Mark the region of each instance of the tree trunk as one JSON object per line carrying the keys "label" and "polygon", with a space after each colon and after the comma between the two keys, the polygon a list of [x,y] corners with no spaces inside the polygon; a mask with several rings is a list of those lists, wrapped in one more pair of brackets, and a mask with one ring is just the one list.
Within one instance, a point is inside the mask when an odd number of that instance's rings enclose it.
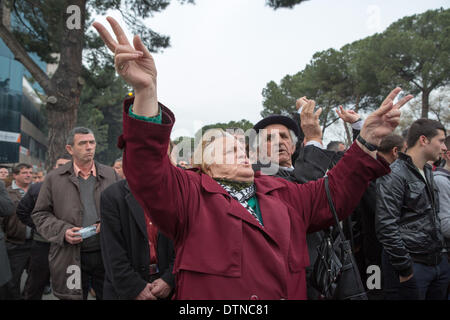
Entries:
{"label": "tree trunk", "polygon": [[346,143],[347,147],[351,146],[352,142],[352,135],[346,123],[344,121],[343,124],[345,129],[346,137],[347,142]]}
{"label": "tree trunk", "polygon": [[77,120],[77,114],[79,105],[82,86],[81,71],[82,73],[82,53],[84,42],[84,37],[86,0],[68,0],[67,5],[75,5],[79,7],[81,15],[80,20],[82,26],[78,29],[69,29],[66,24],[69,15],[63,11],[62,27],[64,31],[61,39],[60,52],[60,57],[58,67],[51,79],[52,92],[46,92],[48,96],[47,106],[48,124],[49,129],[48,142],[49,146],[46,164],[47,169],[52,167],[60,155],[65,152],[66,140],[70,131],[75,127]]}
{"label": "tree trunk", "polygon": [[422,92],[422,112],[421,117],[424,118],[428,118],[429,108],[429,97],[431,90],[424,89]]}
{"label": "tree trunk", "polygon": [[[322,113],[323,117],[321,118],[319,118],[319,122],[322,128],[322,137],[324,137],[325,133],[325,131],[327,127],[326,122],[327,124],[328,115],[330,111],[329,108],[323,108],[323,112]],[[324,112],[325,110],[325,114]],[[321,122],[323,123],[320,123]]]}
{"label": "tree trunk", "polygon": [[359,112],[360,104],[361,97],[359,93],[356,98],[355,106],[354,110],[357,114]]}
{"label": "tree trunk", "polygon": [[[64,101],[60,95],[56,104],[47,103],[47,118],[49,131],[48,132],[48,152],[46,162],[46,166],[47,170],[53,167],[57,158],[65,152],[65,146],[69,131],[75,126],[77,118],[78,102],[68,100]],[[63,103],[67,101],[67,104]]]}

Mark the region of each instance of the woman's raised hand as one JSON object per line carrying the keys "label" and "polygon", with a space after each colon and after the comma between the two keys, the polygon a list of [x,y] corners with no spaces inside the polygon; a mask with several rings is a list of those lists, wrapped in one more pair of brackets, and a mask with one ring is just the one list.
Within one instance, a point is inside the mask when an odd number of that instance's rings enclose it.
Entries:
{"label": "woman's raised hand", "polygon": [[111,17],[107,17],[107,20],[111,26],[117,40],[117,42],[102,24],[98,22],[93,23],[94,28],[98,31],[101,37],[107,46],[114,54],[115,67],[119,75],[130,85],[134,88],[135,94],[135,101],[133,107],[134,113],[145,116],[154,116],[158,114],[157,91],[157,73],[153,57],[148,50],[143,44],[139,36],[134,36],[133,41],[133,45],[130,44],[123,30],[117,21]]}
{"label": "woman's raised hand", "polygon": [[362,129],[360,133],[361,137],[370,143],[379,146],[384,137],[392,133],[399,123],[400,119],[400,108],[414,97],[411,95],[407,95],[394,105],[394,100],[401,91],[401,88],[398,87],[393,90],[389,94],[378,109],[369,115],[365,121]]}

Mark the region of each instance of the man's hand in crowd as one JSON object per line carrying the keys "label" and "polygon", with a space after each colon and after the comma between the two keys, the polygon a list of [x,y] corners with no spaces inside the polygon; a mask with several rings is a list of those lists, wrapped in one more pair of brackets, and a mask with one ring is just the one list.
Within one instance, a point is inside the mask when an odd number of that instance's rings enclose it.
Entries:
{"label": "man's hand in crowd", "polygon": [[147,284],[143,290],[141,292],[135,299],[136,300],[156,300],[157,298],[152,294],[151,290],[152,284],[148,283]]}
{"label": "man's hand in crowd", "polygon": [[82,242],[83,240],[81,236],[78,232],[78,231],[82,229],[79,227],[72,227],[74,228],[67,229],[65,233],[65,241],[69,243],[70,244],[74,245]]}
{"label": "man's hand in crowd", "polygon": [[159,278],[154,281],[153,281],[151,285],[152,285],[151,293],[158,298],[162,299],[168,297],[171,291],[171,289],[170,287],[163,279]]}
{"label": "man's hand in crowd", "polygon": [[319,121],[319,117],[322,111],[322,108],[320,108],[314,113],[315,104],[315,100],[308,100],[308,102],[304,105],[300,115],[301,128],[305,136],[305,143],[313,140],[322,143],[322,132]]}
{"label": "man's hand in crowd", "polygon": [[94,26],[107,46],[115,54],[115,66],[118,73],[126,82],[134,88],[135,92],[135,98],[133,106],[133,111],[136,115],[151,117],[156,116],[159,112],[156,87],[157,83],[157,72],[153,57],[137,35],[133,37],[133,47],[129,42],[123,30],[115,19],[107,16],[107,20],[111,26],[117,39],[116,42],[104,26],[98,22],[94,22]]}
{"label": "man's hand in crowd", "polygon": [[406,277],[400,276],[399,277],[400,283],[405,282],[411,279],[414,275],[415,274],[412,274]]}
{"label": "man's hand in crowd", "polygon": [[97,234],[100,233],[100,225],[102,224],[98,223],[94,225],[96,225],[96,232]]}
{"label": "man's hand in crowd", "polygon": [[345,110],[341,104],[337,109],[336,107],[336,111],[338,115],[344,122],[352,124],[356,122],[361,118],[359,114],[352,110]]}
{"label": "man's hand in crowd", "polygon": [[296,100],[296,110],[298,110],[307,104],[309,100],[305,97],[307,96],[304,96]]}

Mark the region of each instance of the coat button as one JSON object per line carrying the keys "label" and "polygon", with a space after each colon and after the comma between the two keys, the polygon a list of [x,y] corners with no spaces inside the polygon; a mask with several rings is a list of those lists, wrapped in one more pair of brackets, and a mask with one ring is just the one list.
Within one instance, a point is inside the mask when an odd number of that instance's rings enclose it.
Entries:
{"label": "coat button", "polygon": [[250,298],[250,300],[259,300],[259,297],[256,295],[252,295]]}

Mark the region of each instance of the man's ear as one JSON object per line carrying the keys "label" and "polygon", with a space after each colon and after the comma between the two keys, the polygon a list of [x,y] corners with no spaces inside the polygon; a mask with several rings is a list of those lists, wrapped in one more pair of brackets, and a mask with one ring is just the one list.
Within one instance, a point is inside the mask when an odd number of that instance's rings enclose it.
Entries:
{"label": "man's ear", "polygon": [[427,143],[428,138],[423,135],[422,134],[419,138],[419,140],[421,144],[422,145],[426,145]]}
{"label": "man's ear", "polygon": [[67,152],[71,155],[73,155],[73,153],[72,146],[70,145],[66,145],[65,147]]}
{"label": "man's ear", "polygon": [[394,147],[391,151],[391,152],[395,159],[398,157],[398,147]]}

